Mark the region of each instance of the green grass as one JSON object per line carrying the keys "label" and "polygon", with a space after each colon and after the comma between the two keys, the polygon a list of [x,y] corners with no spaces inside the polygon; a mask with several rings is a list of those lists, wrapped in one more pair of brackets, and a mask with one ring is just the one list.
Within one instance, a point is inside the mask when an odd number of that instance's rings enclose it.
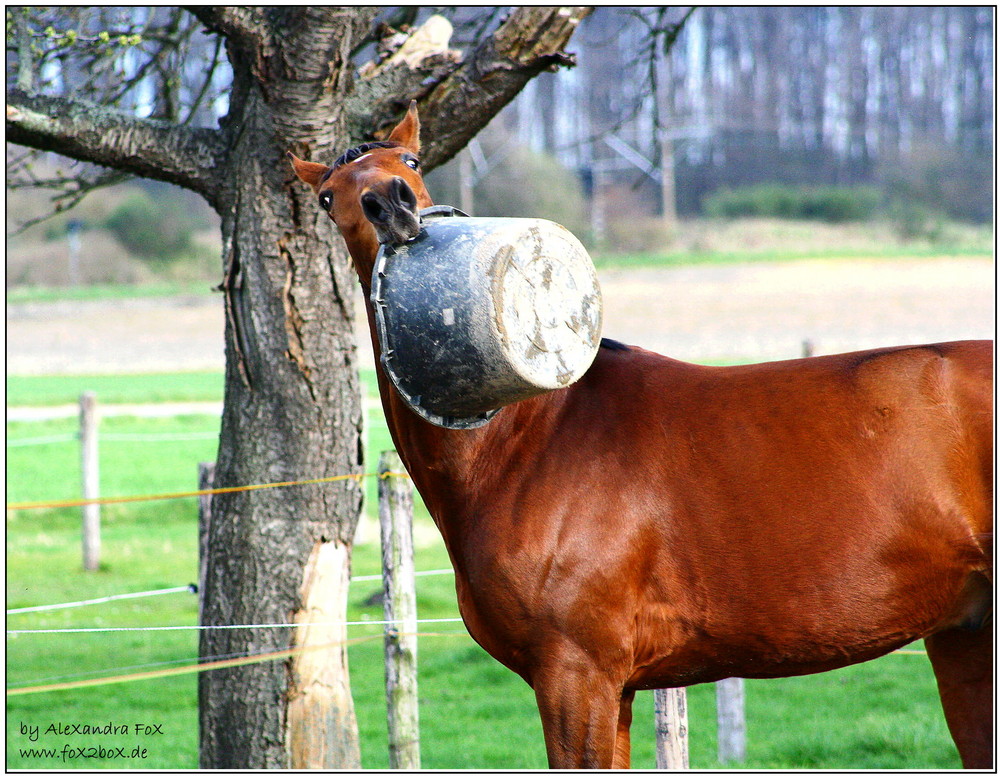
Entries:
{"label": "green grass", "polygon": [[919,246],[907,247],[885,246],[877,248],[847,248],[841,247],[822,250],[811,249],[768,249],[755,252],[718,250],[710,251],[639,252],[629,253],[594,253],[592,258],[597,269],[615,269],[619,270],[708,265],[719,265],[757,263],[782,263],[806,260],[881,259],[939,259],[943,257],[990,257],[994,254],[990,248],[974,246],[948,248]]}
{"label": "green grass", "polygon": [[83,301],[113,299],[170,297],[180,295],[207,295],[212,292],[211,283],[207,280],[187,283],[166,281],[160,281],[134,285],[118,284],[100,284],[64,287],[20,286],[8,289],[6,293],[6,303],[46,302],[66,300]]}
{"label": "green grass", "polygon": [[[106,417],[101,420],[99,435],[99,460],[100,492],[108,497],[189,490],[196,485],[197,462],[216,460],[219,418],[205,414],[165,418]],[[53,442],[36,445],[14,446],[7,448],[7,500],[12,502],[72,499],[81,497],[78,445],[74,442]],[[48,437],[71,436],[78,428],[78,420],[72,418],[33,423],[7,423],[8,442]],[[152,440],[116,440],[115,435],[141,435]],[[171,440],[170,435],[196,435],[207,438]],[[101,434],[111,438],[100,441]]]}
{"label": "green grass", "polygon": [[[747,682],[748,768],[887,768],[928,769],[960,767],[947,733],[926,656],[892,655],[870,663],[816,676]],[[81,571],[78,509],[11,512],[7,519],[7,607],[12,608],[183,585],[197,580],[197,517],[194,499],[109,506],[102,508],[102,567],[96,574]],[[197,768],[197,679],[184,676],[8,698],[7,709],[7,768]],[[424,768],[527,769],[546,767],[541,729],[530,688],[473,644],[460,624],[423,625],[423,630],[452,635],[424,636],[418,645],[422,759]],[[7,637],[7,687],[146,670],[154,665],[195,659],[198,639],[193,631],[83,634],[24,634]],[[167,442],[106,441],[100,445],[102,493],[112,495],[188,490],[196,487],[196,463],[215,459],[215,439]],[[9,616],[8,629],[196,624],[196,596],[181,593],[52,612]],[[78,497],[78,446],[73,441],[7,449],[7,501]],[[388,766],[381,644],[378,639],[348,649],[364,768],[381,770]],[[691,763],[694,768],[716,769],[714,688],[706,685],[689,688]],[[205,415],[164,419],[104,418],[104,434],[212,433],[219,420]],[[421,619],[458,616],[452,576],[418,578],[418,611]],[[147,748],[147,759],[81,761],[30,757],[21,752],[31,746],[61,747]],[[633,767],[655,768],[652,693],[637,696],[633,729]],[[48,724],[65,723],[162,725],[163,734],[72,736],[43,733]],[[436,537],[417,548],[417,569],[445,568],[450,564],[423,508],[417,512],[418,535]],[[72,434],[77,421],[8,424],[9,439]],[[365,604],[380,583],[364,582],[351,586],[349,620],[380,619],[381,608]],[[354,574],[377,574],[381,561],[374,530],[354,549]],[[152,377],[146,395],[171,398],[170,379],[158,386]],[[371,450],[390,446],[385,428],[370,431]],[[377,625],[352,628],[351,636],[379,633]],[[374,479],[369,477],[369,515],[374,511]],[[39,742],[28,741],[29,726],[39,726]],[[60,389],[48,388],[40,378],[35,389],[57,395]],[[141,401],[142,391],[132,387],[128,401]]]}
{"label": "green grass", "polygon": [[83,391],[94,391],[100,403],[207,402],[223,400],[224,376],[221,371],[205,371],[201,372],[158,373],[122,375],[6,376],[7,406],[50,406],[76,403]]}
{"label": "green grass", "polygon": [[[221,371],[155,373],[108,375],[6,376],[6,406],[53,406],[77,403],[83,391],[94,391],[99,403],[125,404],[140,403],[223,401],[224,375]],[[377,383],[374,370],[363,369],[360,375],[369,397],[377,397]]]}

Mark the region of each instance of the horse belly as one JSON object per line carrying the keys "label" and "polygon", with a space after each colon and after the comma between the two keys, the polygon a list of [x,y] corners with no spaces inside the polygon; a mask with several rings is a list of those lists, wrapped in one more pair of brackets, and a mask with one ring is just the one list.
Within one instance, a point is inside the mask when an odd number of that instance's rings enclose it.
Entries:
{"label": "horse belly", "polygon": [[634,689],[687,685],[735,676],[750,678],[772,678],[817,673],[877,658],[933,632],[955,605],[943,596],[936,602],[924,602],[903,612],[881,599],[854,602],[853,607],[818,612],[809,610],[811,603],[803,599],[801,611],[793,611],[794,599],[771,613],[751,606],[741,610],[739,602],[697,622],[674,621],[668,624],[660,623],[639,631],[634,668],[627,685]]}
{"label": "horse belly", "polygon": [[825,558],[827,565],[787,539],[770,538],[770,549],[759,545],[751,554],[719,554],[711,561],[700,559],[699,574],[679,574],[680,583],[668,589],[654,585],[638,608],[634,670],[628,684],[635,688],[685,685],[729,677],[766,678],[817,673],[876,658],[942,628],[982,620],[982,585],[971,581],[983,577],[958,556],[935,551],[948,545],[945,540],[920,549],[919,542],[896,536],[881,543],[843,547],[847,552]]}

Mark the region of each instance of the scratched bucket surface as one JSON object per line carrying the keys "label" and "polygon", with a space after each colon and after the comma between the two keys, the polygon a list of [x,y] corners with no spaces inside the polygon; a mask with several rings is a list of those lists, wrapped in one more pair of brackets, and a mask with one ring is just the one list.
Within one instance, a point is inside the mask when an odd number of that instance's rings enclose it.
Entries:
{"label": "scratched bucket surface", "polygon": [[422,232],[408,244],[381,247],[373,271],[371,296],[385,371],[409,406],[426,420],[447,428],[474,428],[485,424],[503,406],[572,384],[590,368],[599,347],[602,321],[601,295],[593,263],[581,243],[565,228],[547,220],[522,218],[472,218],[446,205],[421,211]]}

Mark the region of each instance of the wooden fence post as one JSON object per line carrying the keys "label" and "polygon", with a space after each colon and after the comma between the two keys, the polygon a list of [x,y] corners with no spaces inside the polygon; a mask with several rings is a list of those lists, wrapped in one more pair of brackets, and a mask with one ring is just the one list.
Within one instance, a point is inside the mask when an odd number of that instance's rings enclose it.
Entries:
{"label": "wooden fence post", "polygon": [[398,475],[405,471],[395,450],[381,453],[378,469],[379,514],[382,540],[385,630],[385,661],[389,748],[389,768],[407,770],[420,768],[418,703],[416,662],[417,658],[417,621],[412,534],[413,499],[412,486],[407,478]]}
{"label": "wooden fence post", "polygon": [[742,678],[734,677],[716,681],[716,692],[718,731],[717,737],[718,759],[720,763],[742,763],[746,758],[746,735],[744,682]]}
{"label": "wooden fence post", "polygon": [[[84,499],[99,499],[98,413],[95,392],[86,391],[79,396],[82,488]],[[82,542],[83,568],[88,571],[94,571],[99,568],[101,543],[100,536],[100,504],[87,504],[82,507]]]}
{"label": "wooden fence post", "polygon": [[688,720],[685,688],[654,689],[654,699],[656,739],[656,769],[661,770],[687,770],[689,766],[688,743]]}
{"label": "wooden fence post", "polygon": [[[370,448],[370,438],[371,412],[369,412],[369,395],[366,383],[362,379],[360,387],[361,402],[363,419],[361,435],[361,442],[364,459],[364,464],[366,467],[371,459]],[[353,540],[354,547],[375,541],[375,521],[368,516],[368,511],[363,503],[361,510],[361,515],[357,524]],[[367,502],[367,496],[366,489],[362,487],[362,493]]]}
{"label": "wooden fence post", "polygon": [[[208,554],[208,541],[212,515],[212,494],[199,496],[198,521],[199,553],[198,557],[199,567],[198,584],[199,616],[198,623],[204,622],[202,616],[207,574]],[[198,490],[211,490],[214,486],[214,462],[203,462],[198,464]]]}

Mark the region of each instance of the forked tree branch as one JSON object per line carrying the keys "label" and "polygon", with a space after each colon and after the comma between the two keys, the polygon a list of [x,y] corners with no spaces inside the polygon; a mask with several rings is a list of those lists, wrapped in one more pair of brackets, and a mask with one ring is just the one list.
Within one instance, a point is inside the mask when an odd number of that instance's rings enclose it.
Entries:
{"label": "forked tree branch", "polygon": [[37,95],[15,88],[7,92],[6,121],[6,139],[11,142],[46,151],[56,152],[72,158],[176,184],[200,193],[213,205],[217,205],[220,188],[216,170],[224,166],[226,150],[221,133],[215,130],[180,126],[165,122],[139,118],[77,99]]}
{"label": "forked tree branch", "polygon": [[430,167],[443,164],[460,150],[508,103],[518,94],[527,82],[543,71],[575,64],[575,58],[565,52],[565,47],[581,21],[592,11],[592,7],[540,7],[517,7],[492,36],[487,38],[466,61],[431,93],[425,104],[428,117],[426,136],[429,141],[422,151],[422,161]]}
{"label": "forked tree branch", "polygon": [[[418,99],[421,114],[423,145],[422,162],[426,171],[438,166],[455,155],[509,102],[514,98],[529,80],[543,71],[575,63],[573,57],[563,50],[582,19],[591,12],[592,7],[544,7],[527,6],[515,8],[493,35],[488,37],[446,74],[435,78],[436,82],[429,90],[426,81],[427,74],[418,69],[413,71],[409,93],[397,83],[383,90],[375,83],[365,90],[369,103],[372,96],[379,95],[377,103],[354,107],[354,112],[371,118],[373,125],[369,131],[377,131],[394,122],[411,97]],[[400,78],[397,68],[381,75],[386,81]]]}

